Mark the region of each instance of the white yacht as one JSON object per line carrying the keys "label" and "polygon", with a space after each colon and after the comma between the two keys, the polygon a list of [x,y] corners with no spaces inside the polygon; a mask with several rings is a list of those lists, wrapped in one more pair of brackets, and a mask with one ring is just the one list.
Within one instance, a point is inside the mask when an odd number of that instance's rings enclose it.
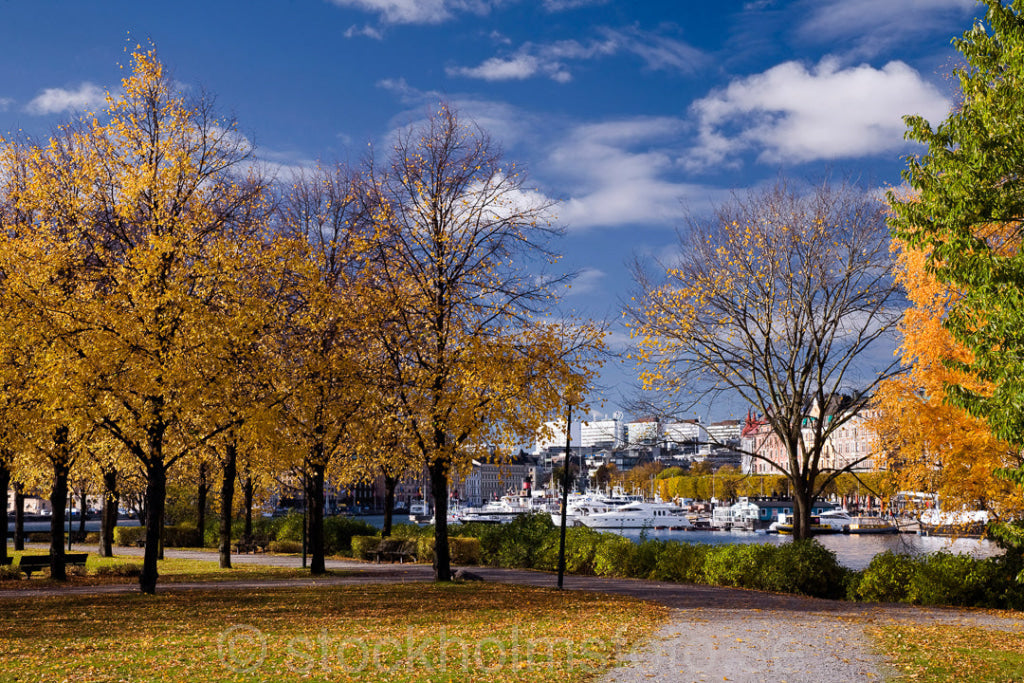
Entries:
{"label": "white yacht", "polygon": [[[582,518],[619,509],[627,504],[644,501],[642,496],[625,494],[617,486],[611,494],[589,491],[582,493],[571,493],[568,497],[566,512],[566,526],[584,526]],[[561,504],[557,503],[551,513],[552,521],[558,527],[561,522]]]}
{"label": "white yacht", "polygon": [[540,496],[533,496],[528,495],[507,495],[496,501],[490,501],[481,506],[463,508],[458,515],[458,521],[462,522],[507,523],[521,515],[539,512],[550,513],[557,502],[553,499]]}
{"label": "white yacht", "polygon": [[583,516],[578,519],[585,526],[596,529],[686,529],[692,526],[683,508],[667,503],[657,502],[651,503],[633,502],[610,511]]}

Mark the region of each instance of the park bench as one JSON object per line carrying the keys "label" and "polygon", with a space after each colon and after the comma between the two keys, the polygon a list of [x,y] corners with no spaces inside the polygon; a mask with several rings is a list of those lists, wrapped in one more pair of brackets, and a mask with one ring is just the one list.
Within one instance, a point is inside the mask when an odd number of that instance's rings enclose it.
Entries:
{"label": "park bench", "polygon": [[383,539],[377,546],[369,551],[377,564],[382,561],[403,563],[406,561],[415,561],[416,557],[415,548],[415,542],[401,539]]}
{"label": "park bench", "polygon": [[13,557],[10,555],[0,558],[0,566],[4,566],[11,565],[13,561]]}
{"label": "park bench", "polygon": [[[19,561],[18,568],[28,576],[30,577],[33,572],[50,567],[50,555],[23,555]],[[66,553],[64,556],[66,566],[85,566],[88,555],[87,553]]]}
{"label": "park bench", "polygon": [[234,544],[234,553],[250,553],[265,552],[269,542],[254,538],[246,539],[242,538]]}

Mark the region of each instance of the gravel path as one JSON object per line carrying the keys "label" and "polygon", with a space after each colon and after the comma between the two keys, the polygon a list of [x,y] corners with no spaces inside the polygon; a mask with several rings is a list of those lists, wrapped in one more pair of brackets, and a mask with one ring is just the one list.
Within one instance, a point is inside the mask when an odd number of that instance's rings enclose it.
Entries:
{"label": "gravel path", "polygon": [[[596,577],[566,576],[564,588],[627,595],[663,604],[671,609],[669,621],[642,648],[629,654],[601,679],[601,683],[729,681],[759,683],[837,683],[885,680],[885,661],[874,652],[865,631],[866,626],[899,622],[943,622],[1008,630],[1024,630],[1024,622],[1017,613],[841,602],[731,588]],[[327,560],[327,568],[340,573],[328,577],[275,580],[160,584],[157,591],[251,589],[273,586],[352,585],[361,583],[431,581],[433,572],[428,565],[373,564],[347,560]],[[137,591],[135,584],[69,587],[54,589],[0,589],[0,600],[48,595],[130,593]],[[471,569],[486,581],[552,587],[556,578],[549,573],[488,568]],[[267,555],[233,555],[234,564],[301,567],[299,557]],[[216,554],[209,551],[167,550],[167,557],[215,560]],[[119,549],[120,554],[134,554],[134,549]]]}

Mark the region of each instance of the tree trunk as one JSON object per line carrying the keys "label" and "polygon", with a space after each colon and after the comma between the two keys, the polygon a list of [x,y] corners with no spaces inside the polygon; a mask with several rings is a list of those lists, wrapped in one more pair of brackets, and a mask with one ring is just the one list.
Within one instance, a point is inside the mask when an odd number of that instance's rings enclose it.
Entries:
{"label": "tree trunk", "polygon": [[811,538],[812,533],[811,524],[811,513],[813,505],[813,500],[811,496],[810,486],[805,480],[793,481],[792,496],[794,505],[793,524],[793,540],[805,540]]}
{"label": "tree trunk", "polygon": [[10,471],[5,463],[0,463],[0,501],[2,501],[2,510],[0,510],[0,516],[2,516],[2,523],[0,539],[0,565],[6,564],[8,553],[8,515],[7,508],[10,484]]}
{"label": "tree trunk", "polygon": [[65,507],[68,502],[68,481],[70,468],[67,462],[66,454],[67,444],[67,428],[59,428],[55,437],[55,449],[62,450],[66,453],[55,453],[56,459],[52,460],[53,466],[53,482],[49,499],[52,509],[50,530],[51,534],[50,551],[50,577],[54,580],[63,581],[67,579],[64,551],[64,533]]}
{"label": "tree trunk", "polygon": [[393,512],[395,500],[395,491],[399,477],[388,474],[384,474],[385,493],[384,498],[384,521],[381,533],[382,538],[388,538],[391,534],[393,519]]}
{"label": "tree trunk", "polygon": [[222,483],[220,495],[220,523],[219,546],[219,559],[221,568],[231,568],[231,532],[234,490],[235,479],[237,475],[237,451],[234,443],[230,442],[225,446],[225,452],[222,461]]}
{"label": "tree trunk", "polygon": [[14,550],[20,551],[24,550],[25,537],[24,524],[24,494],[21,482],[14,484],[15,525],[14,530]]}
{"label": "tree trunk", "polygon": [[205,546],[205,533],[206,519],[207,499],[210,486],[208,478],[208,467],[206,462],[201,462],[199,466],[198,479],[197,526],[200,547]]}
{"label": "tree trunk", "polygon": [[147,474],[146,501],[146,539],[144,553],[143,568],[140,578],[140,588],[143,593],[154,594],[158,577],[158,568],[157,563],[162,551],[162,537],[166,491],[166,468],[161,456],[151,454],[150,459],[146,466]]}
{"label": "tree trunk", "polygon": [[431,480],[431,490],[434,500],[435,531],[434,536],[435,543],[433,563],[435,582],[450,582],[452,577],[450,562],[450,554],[448,542],[447,512],[448,504],[448,476],[449,466],[446,457],[431,463],[429,469]]}
{"label": "tree trunk", "polygon": [[119,495],[117,489],[117,470],[112,467],[102,469],[102,474],[104,486],[103,501],[101,520],[100,539],[98,553],[101,557],[113,557],[112,551],[114,531],[117,523],[119,508]]}
{"label": "tree trunk", "polygon": [[80,505],[80,513],[79,528],[78,532],[79,536],[78,540],[84,541],[86,530],[87,498],[88,489],[84,482],[83,483],[80,489],[79,503]]}
{"label": "tree trunk", "polygon": [[244,536],[247,541],[251,542],[253,534],[253,511],[254,489],[254,481],[252,475],[247,475],[243,481],[244,517]]}
{"label": "tree trunk", "polygon": [[326,572],[325,565],[324,508],[325,467],[319,459],[315,462],[307,464],[308,472],[306,497],[308,510],[308,522],[309,528],[308,535],[310,550],[310,569],[312,575],[321,575]]}

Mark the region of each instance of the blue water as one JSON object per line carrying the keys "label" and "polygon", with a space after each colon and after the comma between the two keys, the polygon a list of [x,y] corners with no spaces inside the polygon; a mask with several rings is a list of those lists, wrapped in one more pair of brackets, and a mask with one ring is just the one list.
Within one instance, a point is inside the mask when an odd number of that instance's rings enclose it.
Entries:
{"label": "blue water", "polygon": [[[994,543],[987,540],[962,538],[956,539],[910,534],[856,535],[832,534],[815,537],[823,546],[836,553],[837,559],[843,566],[857,570],[865,568],[875,555],[888,550],[908,554],[916,554],[946,551],[965,554],[980,558],[995,556],[1003,553]],[[634,540],[642,538],[717,545],[727,544],[764,543],[776,545],[791,542],[791,536],[761,534],[744,531],[675,531],[667,530],[642,532],[638,530],[625,530],[617,533]],[[358,518],[378,527],[383,525],[384,515],[369,515]],[[407,516],[395,515],[394,523],[408,523]]]}

